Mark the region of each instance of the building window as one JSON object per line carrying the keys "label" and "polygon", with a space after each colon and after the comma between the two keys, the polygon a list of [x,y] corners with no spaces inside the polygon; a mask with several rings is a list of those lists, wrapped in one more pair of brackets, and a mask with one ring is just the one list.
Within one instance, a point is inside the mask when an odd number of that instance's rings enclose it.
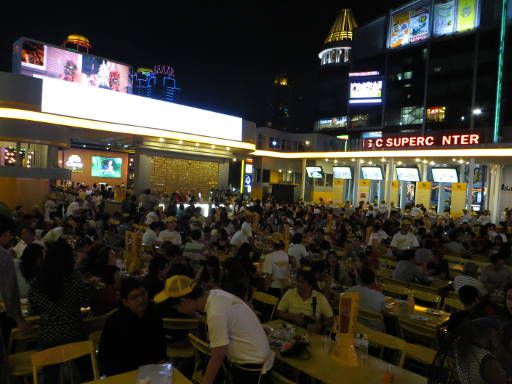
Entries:
{"label": "building window", "polygon": [[446,108],[445,106],[441,106],[439,107],[431,107],[427,108],[427,115],[426,113],[427,122],[441,122],[445,121],[446,115]]}
{"label": "building window", "polygon": [[423,122],[423,107],[401,107],[400,125],[415,125],[422,124]]}

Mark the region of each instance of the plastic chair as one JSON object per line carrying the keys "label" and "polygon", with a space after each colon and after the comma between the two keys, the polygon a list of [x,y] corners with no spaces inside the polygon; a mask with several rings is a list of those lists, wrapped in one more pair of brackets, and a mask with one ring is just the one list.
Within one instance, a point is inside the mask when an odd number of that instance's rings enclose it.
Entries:
{"label": "plastic chair", "polygon": [[266,322],[271,321],[274,315],[279,299],[276,297],[272,295],[263,292],[257,291],[253,293],[253,295],[252,300],[262,304],[263,305],[272,307],[270,314],[267,319],[262,319],[262,322]]}
{"label": "plastic chair", "polygon": [[430,327],[424,326],[415,321],[408,318],[400,317],[399,322],[400,335],[404,340],[423,345],[433,349],[438,349],[437,334],[437,330]]}
{"label": "plastic chair", "polygon": [[362,320],[363,325],[374,324],[382,324],[384,327],[384,316],[380,313],[371,311],[367,311],[359,309],[358,314],[358,320]]}
{"label": "plastic chair", "polygon": [[376,274],[382,281],[382,278],[391,278],[392,276],[392,270],[384,268],[385,269],[381,268],[378,270],[377,270]]}
{"label": "plastic chair", "polygon": [[423,303],[432,308],[439,309],[440,304],[441,302],[441,298],[439,295],[424,291],[419,290],[415,289],[417,290],[413,290],[413,297],[418,300],[419,300]]}
{"label": "plastic chair", "polygon": [[444,255],[443,257],[447,262],[457,264],[461,264],[463,265],[465,261],[464,259],[458,256],[452,255]]}
{"label": "plastic chair", "polygon": [[407,287],[398,285],[390,284],[384,284],[383,283],[382,288],[383,293],[387,294],[390,296],[401,299],[405,298],[408,296],[409,290]]}
{"label": "plastic chair", "polygon": [[7,349],[8,357],[7,357],[10,375],[16,377],[28,376],[32,373],[31,360],[31,356],[38,351],[34,349],[27,350],[26,347],[37,342],[38,338],[38,329],[36,326],[33,331],[28,334],[20,332],[17,328],[11,330],[9,341]]}
{"label": "plastic chair", "polygon": [[73,360],[83,356],[90,355],[92,364],[94,379],[96,381],[99,377],[93,342],[89,341],[83,341],[81,342],[71,343],[47,349],[33,354],[31,358],[32,364],[33,380],[34,384],[38,384],[38,369],[45,366],[59,364]]}
{"label": "plastic chair", "polygon": [[282,375],[274,370],[272,372],[272,383],[275,384],[296,384],[296,381],[291,380]]}
{"label": "plastic chair", "polygon": [[427,365],[431,365],[434,361],[437,353],[438,352],[434,350],[421,345],[410,343],[406,343],[405,352],[405,357],[419,362]]}
{"label": "plastic chair", "polygon": [[369,342],[375,345],[381,349],[380,356],[379,356],[382,360],[384,352],[384,348],[389,348],[397,351],[400,353],[398,361],[398,366],[402,367],[405,360],[405,355],[406,341],[397,337],[381,332],[372,329],[358,322],[356,326],[356,331],[367,335]]}
{"label": "plastic chair", "polygon": [[459,298],[446,297],[444,301],[443,310],[450,312],[453,312],[460,311],[464,310],[464,304],[461,302]]}
{"label": "plastic chair", "polygon": [[204,341],[192,334],[189,334],[188,337],[194,351],[195,360],[194,365],[193,373],[191,378],[192,382],[200,384],[203,382],[204,375],[204,371],[211,355],[210,346]]}
{"label": "plastic chair", "polygon": [[89,341],[91,341],[93,343],[94,347],[96,353],[98,353],[98,348],[100,343],[102,332],[102,330],[93,332],[89,335]]}
{"label": "plastic chair", "polygon": [[[187,339],[174,342],[170,339],[166,344],[166,350],[168,358],[192,358],[194,355],[194,350],[188,339]],[[197,330],[199,323],[198,319],[174,318],[162,318],[164,330],[169,331],[187,331],[192,332]]]}
{"label": "plastic chair", "polygon": [[117,311],[117,309],[114,309],[104,314],[97,316],[90,317],[83,320],[83,325],[85,333],[86,334],[90,334],[96,331],[102,330],[104,325],[106,321],[113,313]]}

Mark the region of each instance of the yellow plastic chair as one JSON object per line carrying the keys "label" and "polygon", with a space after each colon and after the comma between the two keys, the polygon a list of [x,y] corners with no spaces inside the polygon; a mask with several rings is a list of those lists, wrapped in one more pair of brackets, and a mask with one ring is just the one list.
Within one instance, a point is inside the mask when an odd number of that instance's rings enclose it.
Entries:
{"label": "yellow plastic chair", "polygon": [[106,321],[113,313],[117,311],[117,309],[114,309],[104,314],[97,316],[90,317],[83,320],[83,325],[85,333],[86,334],[90,334],[96,331],[102,330],[104,325]]}
{"label": "yellow plastic chair", "polygon": [[367,311],[359,309],[358,314],[358,318],[361,319],[368,321],[375,322],[384,322],[384,318],[382,314],[377,312],[369,311]]}
{"label": "yellow plastic chair", "polygon": [[211,355],[210,346],[204,341],[192,334],[189,334],[188,337],[194,351],[195,360],[193,372],[191,380],[194,383],[200,384],[203,383],[204,373],[205,368]]}
{"label": "yellow plastic chair", "polygon": [[[169,331],[186,331],[193,332],[197,330],[199,323],[198,319],[169,318],[162,318],[164,330]],[[166,350],[168,358],[192,358],[194,355],[194,350],[188,339],[183,341],[173,342],[170,341],[166,343]]]}
{"label": "yellow plastic chair", "polygon": [[78,358],[83,356],[90,355],[92,364],[94,379],[95,380],[99,379],[98,369],[95,355],[94,344],[90,341],[83,341],[81,342],[71,343],[47,349],[33,354],[31,358],[32,364],[33,380],[34,384],[38,384],[38,369],[50,365],[61,364]]}
{"label": "yellow plastic chair", "polygon": [[377,270],[376,274],[382,281],[382,278],[389,278],[389,280],[392,276],[392,270],[383,268],[379,268],[381,269]]}
{"label": "yellow plastic chair", "polygon": [[287,378],[274,370],[272,372],[272,383],[275,384],[296,384],[296,381],[294,381],[290,379]]}
{"label": "yellow plastic chair", "polygon": [[7,351],[9,355],[7,357],[10,375],[14,377],[21,377],[30,375],[32,371],[31,360],[32,355],[38,351],[34,349],[28,351],[26,348],[30,343],[37,342],[38,338],[38,329],[36,326],[33,331],[29,333],[22,333],[16,328],[11,330]]}
{"label": "yellow plastic chair", "polygon": [[416,361],[429,366],[434,362],[437,353],[438,352],[434,350],[421,345],[410,343],[406,343],[405,352],[405,357]]}
{"label": "yellow plastic chair", "polygon": [[460,300],[458,293],[457,293],[454,291],[449,291],[449,293],[448,297],[453,299],[457,299]]}
{"label": "yellow plastic chair", "polygon": [[409,290],[407,287],[393,284],[387,284],[387,283],[382,285],[382,289],[383,293],[396,298],[402,299],[407,297],[409,292]]}
{"label": "yellow plastic chair", "polygon": [[410,319],[406,317],[400,317],[399,319],[400,337],[409,342],[409,341],[434,349],[438,348],[437,336],[437,332],[434,328],[419,324],[418,322]]}
{"label": "yellow plastic chair", "polygon": [[384,348],[388,348],[393,349],[399,351],[400,355],[398,362],[398,366],[402,367],[405,360],[405,355],[406,341],[394,336],[381,332],[372,329],[358,322],[356,326],[356,332],[366,334],[370,343],[380,348],[381,349],[380,356],[381,360],[383,357]]}
{"label": "yellow plastic chair", "polygon": [[457,264],[461,264],[463,265],[465,261],[464,259],[458,256],[452,255],[444,255],[443,257],[447,262]]}
{"label": "yellow plastic chair", "polygon": [[441,298],[439,295],[424,291],[416,289],[414,290],[413,291],[413,297],[418,300],[426,304],[430,307],[438,310],[441,302]]}
{"label": "yellow plastic chair", "polygon": [[438,289],[433,287],[420,284],[413,283],[409,283],[409,288],[415,291],[417,290],[425,292],[428,292],[434,295],[439,295],[439,291]]}
{"label": "yellow plastic chair", "polygon": [[394,270],[396,267],[397,262],[393,260],[381,257],[379,260],[380,268],[388,269],[390,270]]}
{"label": "yellow plastic chair", "polygon": [[269,319],[262,319],[261,318],[262,322],[267,322],[272,320],[279,300],[278,298],[272,295],[268,294],[264,292],[257,291],[253,293],[253,295],[252,300],[259,303],[272,307],[272,309],[268,318]]}
{"label": "yellow plastic chair", "polygon": [[98,331],[92,332],[89,336],[89,340],[93,343],[96,354],[98,353],[98,351],[99,345],[101,340],[102,330],[100,330]]}
{"label": "yellow plastic chair", "polygon": [[448,312],[453,312],[460,311],[464,310],[464,305],[460,300],[459,298],[455,298],[447,297],[444,301],[443,310],[447,311]]}

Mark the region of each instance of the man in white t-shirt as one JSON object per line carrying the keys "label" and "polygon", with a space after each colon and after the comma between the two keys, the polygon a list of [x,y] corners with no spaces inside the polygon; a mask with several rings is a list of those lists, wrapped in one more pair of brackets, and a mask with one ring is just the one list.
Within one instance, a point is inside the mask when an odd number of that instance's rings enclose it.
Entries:
{"label": "man in white t-shirt", "polygon": [[182,240],[181,235],[176,229],[176,218],[170,215],[167,219],[166,229],[160,232],[158,236],[158,242],[161,243],[168,241],[175,245],[180,246],[182,245]]}
{"label": "man in white t-shirt", "polygon": [[235,247],[239,247],[243,244],[246,243],[250,243],[250,239],[252,236],[252,230],[251,226],[249,222],[245,221],[242,225],[240,230],[235,232],[230,241],[230,245],[231,245]]}
{"label": "man in white t-shirt", "polygon": [[78,197],[77,199],[69,204],[66,211],[66,215],[68,218],[72,217],[77,214],[80,209],[80,200]]}
{"label": "man in white t-shirt", "polygon": [[146,230],[143,235],[142,240],[142,245],[148,247],[152,247],[157,243],[159,234],[161,229],[161,223],[157,221],[158,222],[152,222]]}
{"label": "man in white t-shirt", "polygon": [[292,241],[288,249],[288,254],[290,258],[290,262],[291,262],[294,268],[298,268],[300,265],[302,259],[308,256],[308,252],[306,248],[302,243],[303,238],[301,233],[295,233],[292,238]]}
{"label": "man in white t-shirt", "polygon": [[285,246],[283,236],[278,232],[274,232],[271,237],[271,241],[275,250],[265,256],[262,271],[266,274],[267,284],[269,284],[270,288],[269,292],[275,296],[280,297],[284,289],[287,288],[289,281],[290,263],[288,254],[284,250]]}
{"label": "man in white t-shirt", "polygon": [[33,243],[39,244],[40,245],[44,245],[35,239],[35,230],[30,227],[22,227],[20,234],[21,240],[11,249],[16,255],[17,258],[21,258],[22,255],[27,246]]}
{"label": "man in white t-shirt", "polygon": [[250,384],[265,383],[269,377],[269,372],[272,368],[274,360],[274,354],[269,345],[267,337],[260,322],[254,312],[242,299],[222,290],[215,290],[205,291],[187,276],[175,275],[167,280],[164,290],[153,298],[156,303],[166,302],[181,313],[189,315],[200,313],[205,314],[211,351],[211,355],[204,374],[203,384],[212,384],[217,376],[225,359],[230,363],[230,373],[234,383]]}
{"label": "man in white t-shirt", "polygon": [[394,235],[391,242],[391,247],[400,251],[404,251],[410,249],[419,248],[419,243],[416,236],[412,233],[411,228],[411,221],[407,219],[402,220],[401,230]]}
{"label": "man in white t-shirt", "polygon": [[376,223],[373,225],[373,229],[368,239],[367,246],[371,246],[376,242],[377,244],[381,244],[381,243],[389,238],[388,234],[383,230],[382,231],[380,223]]}

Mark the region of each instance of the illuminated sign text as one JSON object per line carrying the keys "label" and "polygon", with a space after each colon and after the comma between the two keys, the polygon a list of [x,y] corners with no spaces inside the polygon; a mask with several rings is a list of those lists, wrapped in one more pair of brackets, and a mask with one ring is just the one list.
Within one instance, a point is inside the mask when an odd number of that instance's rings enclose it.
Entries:
{"label": "illuminated sign text", "polygon": [[363,147],[367,149],[384,148],[422,147],[441,146],[473,145],[480,143],[480,134],[450,134],[452,135],[434,136],[417,136],[395,137],[368,139],[363,140]]}

